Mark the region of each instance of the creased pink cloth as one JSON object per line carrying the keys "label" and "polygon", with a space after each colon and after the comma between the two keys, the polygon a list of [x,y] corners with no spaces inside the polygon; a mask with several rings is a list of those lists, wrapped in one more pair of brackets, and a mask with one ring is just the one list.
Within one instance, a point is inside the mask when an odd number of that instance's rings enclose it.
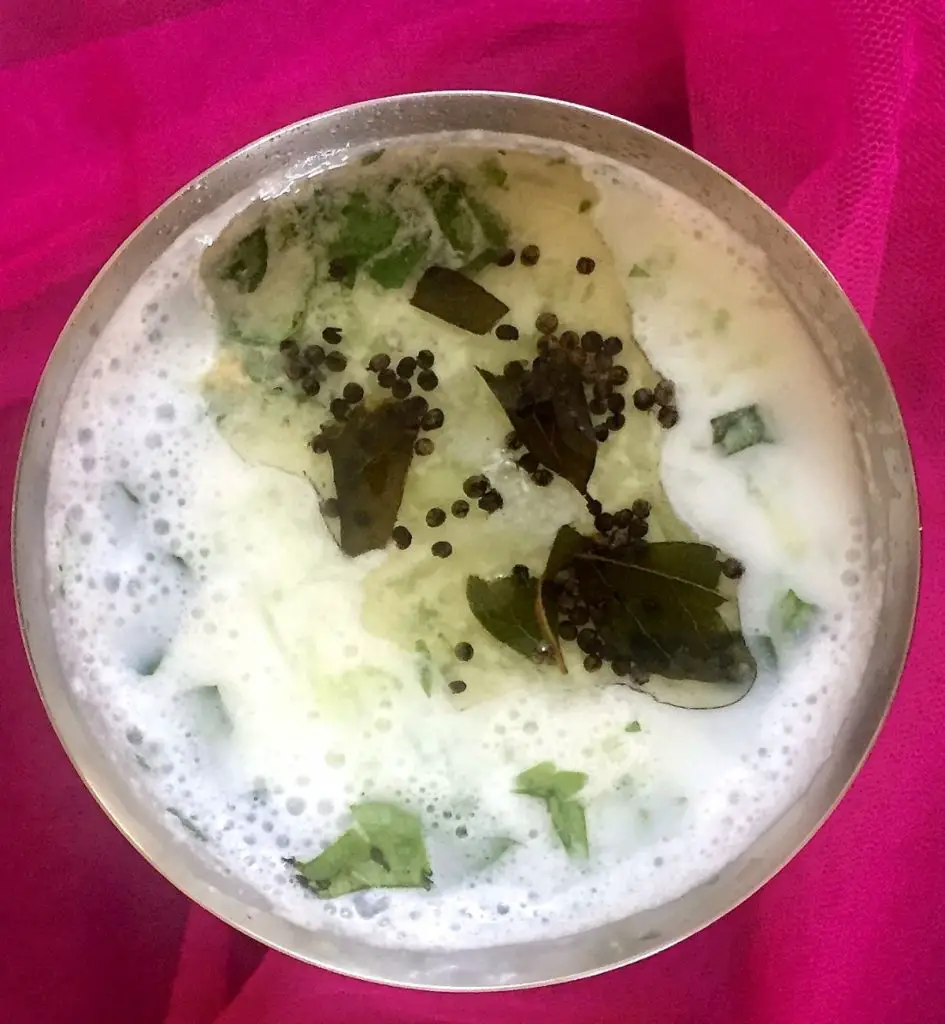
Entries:
{"label": "creased pink cloth", "polygon": [[931,1024],[945,1020],[945,711],[943,555],[945,551],[945,12],[941,0],[541,0],[478,0],[332,4],[310,0],[91,0],[8,2],[0,4],[0,496],[6,526],[18,442],[33,388],[58,331],[95,270],[129,231],[174,189],[232,149],[285,123],[346,102],[399,91],[472,87],[528,91],[583,102],[639,121],[690,145],[742,180],[802,232],[831,266],[871,328],[902,402],[917,464],[925,523],[924,586],[918,630],[902,688],[873,756],[830,822],[774,882],[725,919],[674,949],[620,972],[556,989],[487,996],[451,996],[401,992],[347,980],[265,951],[193,907],[147,866],[106,821],[76,778],[46,721],[33,688],[15,625],[8,550],[0,546],[0,750],[3,854],[0,858],[0,1019],[11,1024],[361,1024],[543,1020],[547,1024],[645,1021],[650,1024]]}

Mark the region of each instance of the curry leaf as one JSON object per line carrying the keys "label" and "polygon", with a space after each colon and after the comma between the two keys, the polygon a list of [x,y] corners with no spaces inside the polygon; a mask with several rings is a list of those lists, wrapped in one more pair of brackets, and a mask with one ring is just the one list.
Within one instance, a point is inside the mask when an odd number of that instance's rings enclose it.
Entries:
{"label": "curry leaf", "polygon": [[224,280],[232,281],[240,293],[252,293],[258,288],[266,272],[268,264],[268,244],[265,227],[261,226],[251,232],[233,246],[230,257],[220,270],[220,277]]}
{"label": "curry leaf", "polygon": [[368,266],[368,275],[384,288],[391,289],[402,287],[408,278],[426,254],[429,246],[429,234],[419,238],[410,239],[401,246],[374,259]]}
{"label": "curry leaf", "polygon": [[483,627],[497,640],[538,664],[552,663],[555,659],[556,640],[546,634],[537,612],[539,581],[532,577],[522,578],[514,574],[487,581],[477,576],[467,578],[466,595],[470,610]]}
{"label": "curry leaf", "polygon": [[737,624],[737,609],[719,589],[721,570],[717,549],[709,545],[684,542],[667,542],[619,548],[607,548],[566,525],[559,531],[549,557],[545,575],[550,594],[555,594],[555,577],[563,573],[571,580],[582,603],[596,609],[596,629],[611,658],[629,663],[634,669],[631,685],[665,703],[694,708],[722,707],[737,701],[749,690],[757,674],[757,665]]}
{"label": "curry leaf", "polygon": [[771,443],[774,439],[770,429],[759,407],[754,404],[711,418],[713,445],[720,450],[723,455],[729,456],[760,443]]}
{"label": "curry leaf", "polygon": [[568,481],[584,495],[596,461],[597,447],[581,373],[566,357],[558,358],[558,352],[536,358],[531,369],[514,378],[504,375],[498,376],[480,368],[479,373],[503,408],[518,438],[543,465]]}
{"label": "curry leaf", "polygon": [[472,252],[476,244],[476,222],[471,210],[465,201],[465,187],[463,183],[442,173],[432,177],[422,188],[430,204],[439,227],[450,246],[461,256],[468,257]]}
{"label": "curry leaf", "polygon": [[356,556],[370,550],[381,549],[387,545],[396,522],[419,427],[404,402],[387,401],[373,408],[357,405],[337,435],[328,439],[328,450],[331,460],[336,491],[340,529],[339,545],[346,554]]}
{"label": "curry leaf", "polygon": [[547,805],[553,826],[561,842],[569,856],[587,858],[589,853],[584,806],[576,800],[566,800],[555,796],[548,800]]}
{"label": "curry leaf", "polygon": [[469,207],[479,224],[486,242],[491,247],[503,250],[507,247],[509,234],[507,227],[495,212],[483,202],[471,195],[467,195],[467,202]]}
{"label": "curry leaf", "polygon": [[795,637],[800,636],[808,630],[819,610],[816,605],[807,602],[802,599],[792,590],[788,590],[779,599],[776,610],[776,624],[777,632]]}
{"label": "curry leaf", "polygon": [[523,772],[516,778],[516,793],[544,800],[554,828],[567,853],[572,856],[587,857],[588,849],[585,814],[583,805],[574,798],[586,784],[587,776],[581,772],[558,770],[553,762],[544,761]]}
{"label": "curry leaf", "polygon": [[365,194],[359,190],[351,193],[341,210],[342,224],[336,237],[328,247],[329,259],[347,268],[346,282],[351,285],[358,269],[370,259],[386,250],[393,242],[400,225],[400,217],[387,201],[371,202]]}
{"label": "curry leaf", "polygon": [[[752,686],[757,668],[740,631],[729,627],[718,610],[727,600],[717,589],[720,572],[716,549],[707,545],[677,542],[647,545],[640,551],[627,551],[617,554],[580,554],[574,562],[581,589],[596,603],[604,604],[599,630],[603,642],[613,647],[618,657],[628,659],[641,670],[670,679],[720,684],[698,699],[699,706],[722,706],[740,698]],[[646,692],[658,693],[661,701],[672,695],[672,687],[658,684]],[[688,707],[693,699],[688,687],[680,691]]]}
{"label": "curry leaf", "polygon": [[412,306],[473,334],[484,335],[508,312],[508,306],[480,285],[458,271],[440,266],[430,266],[425,270],[410,301]]}
{"label": "curry leaf", "polygon": [[288,861],[296,870],[299,881],[321,898],[331,898],[366,889],[379,888],[430,888],[432,881],[431,869],[419,819],[413,814],[395,805],[379,802],[364,802],[351,807],[354,826],[343,834],[317,857],[307,862],[292,859]]}

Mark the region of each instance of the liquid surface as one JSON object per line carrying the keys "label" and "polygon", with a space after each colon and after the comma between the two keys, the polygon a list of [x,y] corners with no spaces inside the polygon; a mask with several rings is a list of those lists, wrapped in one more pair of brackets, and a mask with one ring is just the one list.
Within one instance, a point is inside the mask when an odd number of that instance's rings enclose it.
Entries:
{"label": "liquid surface", "polygon": [[[212,294],[220,261],[256,222],[257,207],[226,224],[253,196],[242,196],[191,229],[147,272],[103,331],[69,395],[54,455],[47,519],[51,598],[61,651],[72,685],[107,721],[103,738],[182,837],[259,891],[279,913],[307,927],[339,929],[377,944],[450,949],[540,939],[579,931],[671,900],[719,871],[797,797],[823,762],[850,703],[874,623],[869,581],[861,579],[860,488],[846,420],[803,329],[768,279],[763,257],[699,207],[655,182],[584,153],[525,153],[506,140],[496,148],[393,149],[340,175],[376,206],[384,182],[405,181],[394,245],[422,236],[437,262],[445,261],[444,229],[409,188],[423,169],[444,167],[471,186],[507,228],[509,246],[537,245],[539,261],[477,267],[475,281],[507,304],[517,340],[475,335],[409,304],[421,265],[393,288],[360,271],[353,281],[312,284],[309,258],[290,236],[252,305],[238,289]],[[499,578],[520,564],[539,577],[558,532],[566,523],[590,537],[596,527],[583,495],[561,475],[538,487],[508,447],[509,422],[475,367],[500,375],[508,360],[531,360],[541,333],[532,325],[550,310],[564,327],[624,338],[626,422],[599,445],[587,490],[608,510],[650,502],[649,541],[708,543],[746,567],[728,593],[746,637],[771,638],[773,615],[788,591],[817,613],[799,641],[775,643],[776,664],[757,656],[757,679],[743,700],[713,711],[671,706],[601,669],[586,670],[577,648],[563,644],[567,675],[494,640],[470,608],[466,580]],[[349,556],[338,544],[338,522],[323,514],[333,463],[309,448],[343,382],[377,390],[366,362],[380,350],[396,361],[420,350],[433,352],[438,384],[427,397],[444,415],[430,456],[413,456],[398,513],[413,542]],[[379,888],[326,900],[298,884],[297,871],[352,827],[351,806],[367,800],[404,808],[420,822],[433,887]],[[570,854],[547,802],[515,791],[520,774],[543,762],[587,775],[577,799],[585,818],[587,857]],[[286,378],[282,338],[317,339],[326,325],[341,325],[347,366],[308,397]],[[775,436],[727,457],[713,443],[712,419],[752,405],[762,408]],[[669,430],[631,406],[632,392],[672,379],[680,421]],[[466,478],[485,473],[504,501],[498,511],[450,515]],[[295,183],[280,204],[311,201],[316,181]],[[289,188],[288,178],[259,186],[267,196]],[[489,245],[481,223],[467,253]],[[430,508],[445,509],[446,522],[427,526]],[[431,554],[438,540],[451,543],[448,560]],[[460,641],[474,647],[471,661],[455,658]],[[591,274],[575,271],[580,257],[594,260]]]}

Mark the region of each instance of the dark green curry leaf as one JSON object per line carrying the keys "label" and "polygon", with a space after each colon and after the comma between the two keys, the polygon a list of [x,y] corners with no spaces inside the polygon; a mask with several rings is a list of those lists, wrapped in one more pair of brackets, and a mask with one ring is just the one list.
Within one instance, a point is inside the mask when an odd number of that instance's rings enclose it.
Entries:
{"label": "dark green curry leaf", "polygon": [[368,274],[381,286],[388,289],[402,287],[428,251],[429,245],[429,234],[422,237],[410,239],[402,245],[376,258],[368,265]]}
{"label": "dark green curry leaf", "polygon": [[[720,568],[715,547],[694,543],[670,542],[644,545],[640,550],[585,552],[575,557],[573,568],[582,596],[602,608],[598,630],[601,640],[613,650],[618,658],[630,661],[640,671],[660,677],[639,686],[661,701],[687,707],[721,707],[740,699],[750,689],[758,669],[739,628],[730,626],[719,612],[727,599],[718,590]],[[730,617],[738,617],[734,603],[728,609]]]}
{"label": "dark green curry leaf", "polygon": [[711,418],[713,445],[720,450],[723,455],[729,456],[760,443],[771,443],[775,439],[759,407],[754,404]]}
{"label": "dark green curry leaf", "polygon": [[487,205],[472,195],[467,195],[467,202],[471,211],[479,223],[484,238],[489,247],[503,250],[507,247],[509,234],[507,227],[495,212]]}
{"label": "dark green curry leaf", "polygon": [[413,306],[453,325],[476,335],[483,335],[489,332],[508,311],[508,307],[490,292],[458,271],[440,266],[430,266],[424,272],[410,301]]}
{"label": "dark green curry leaf", "polygon": [[395,525],[418,432],[418,424],[402,402],[386,401],[373,408],[364,404],[356,406],[336,437],[328,438],[328,452],[331,459],[336,492],[340,530],[339,545],[346,554],[354,556],[386,546]]}
{"label": "dark green curry leaf", "polygon": [[361,890],[376,888],[430,888],[432,883],[431,869],[419,819],[413,814],[395,805],[378,802],[364,802],[351,807],[354,825],[317,857],[307,862],[292,859],[287,862],[296,869],[298,880],[322,899],[333,898]]}
{"label": "dark green curry leaf", "polygon": [[268,244],[265,226],[260,226],[251,232],[234,245],[229,258],[220,269],[220,276],[223,280],[232,281],[239,293],[252,293],[259,287],[266,273],[268,262]]}
{"label": "dark green curry leaf", "polygon": [[345,282],[351,285],[358,270],[371,258],[383,252],[392,244],[400,226],[400,217],[387,201],[372,202],[363,191],[357,190],[351,193],[341,210],[342,221],[338,234],[328,247],[328,258],[337,265],[345,267],[347,271]]}
{"label": "dark green curry leaf", "polygon": [[424,192],[431,205],[436,220],[445,238],[458,255],[469,258],[475,248],[477,236],[475,218],[466,201],[465,184],[441,172],[428,180],[423,187]]}
{"label": "dark green curry leaf", "polygon": [[539,581],[532,577],[523,579],[514,574],[487,581],[477,576],[467,578],[466,595],[470,610],[483,627],[497,640],[538,664],[554,663],[557,643],[554,637],[549,638],[542,626],[537,610]]}
{"label": "dark green curry leaf", "polygon": [[584,806],[574,798],[586,784],[587,776],[581,772],[558,770],[552,761],[541,762],[517,776],[515,792],[544,801],[556,832],[567,853],[572,856],[587,858],[588,847]]}
{"label": "dark green curry leaf", "polygon": [[580,369],[555,350],[548,356],[538,356],[531,369],[516,377],[498,376],[479,368],[479,373],[503,408],[517,436],[534,456],[546,467],[570,482],[583,495],[595,465],[598,445],[594,433]]}
{"label": "dark green curry leaf", "polygon": [[738,626],[737,607],[719,591],[721,572],[717,548],[699,543],[669,542],[611,549],[567,526],[560,529],[548,558],[543,587],[543,602],[548,619],[557,620],[554,602],[560,586],[553,581],[562,574],[571,580],[580,602],[596,609],[596,630],[614,659],[630,663],[634,669],[631,685],[665,703],[694,708],[722,707],[739,699],[752,687],[758,667]]}

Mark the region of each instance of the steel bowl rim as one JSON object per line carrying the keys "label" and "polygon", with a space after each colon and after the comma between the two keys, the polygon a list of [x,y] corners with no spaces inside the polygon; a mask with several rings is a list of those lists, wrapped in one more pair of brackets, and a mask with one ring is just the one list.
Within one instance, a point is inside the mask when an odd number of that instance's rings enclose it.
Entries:
{"label": "steel bowl rim", "polygon": [[[832,272],[801,235],[763,200],[720,167],[677,142],[628,119],[578,103],[514,91],[448,89],[387,95],[333,108],[277,128],[222,157],[177,189],[131,231],[97,272],[71,312],[49,354],[32,398],[18,453],[14,485],[10,536],[15,606],[20,633],[33,680],[50,723],[64,751],[84,786],[120,833],[159,874],[196,905],[255,941],[305,964],[320,967],[352,979],[416,991],[468,993],[514,991],[546,987],[589,978],[639,962],[676,945],[709,927],[753,896],[802,851],[851,788],[878,739],[900,685],[914,636],[922,572],[921,513],[912,447],[893,386],[872,336]],[[782,855],[762,878],[702,922],[653,945],[643,953],[551,979],[492,985],[419,984],[348,969],[308,956],[285,943],[262,935],[255,923],[234,920],[208,898],[212,890],[185,868],[162,865],[148,845],[141,820],[126,822],[107,783],[93,780],[73,752],[74,745],[52,707],[47,690],[37,670],[21,599],[22,560],[29,556],[17,546],[19,520],[28,513],[21,500],[21,479],[24,461],[36,429],[37,410],[49,384],[50,368],[61,351],[77,317],[112,267],[123,259],[132,243],[206,178],[240,158],[267,147],[298,130],[341,115],[371,108],[378,110],[401,103],[466,97],[514,102],[561,109],[632,130],[676,151],[681,160],[695,161],[733,187],[781,228],[804,251],[869,342],[872,360],[882,375],[896,411],[895,434],[903,441],[908,463],[906,469],[907,499],[913,515],[910,530],[919,538],[914,565],[909,566],[907,641],[898,660],[894,680],[884,700],[881,715],[845,784],[800,841]],[[208,888],[207,895],[194,895],[194,889]]]}

